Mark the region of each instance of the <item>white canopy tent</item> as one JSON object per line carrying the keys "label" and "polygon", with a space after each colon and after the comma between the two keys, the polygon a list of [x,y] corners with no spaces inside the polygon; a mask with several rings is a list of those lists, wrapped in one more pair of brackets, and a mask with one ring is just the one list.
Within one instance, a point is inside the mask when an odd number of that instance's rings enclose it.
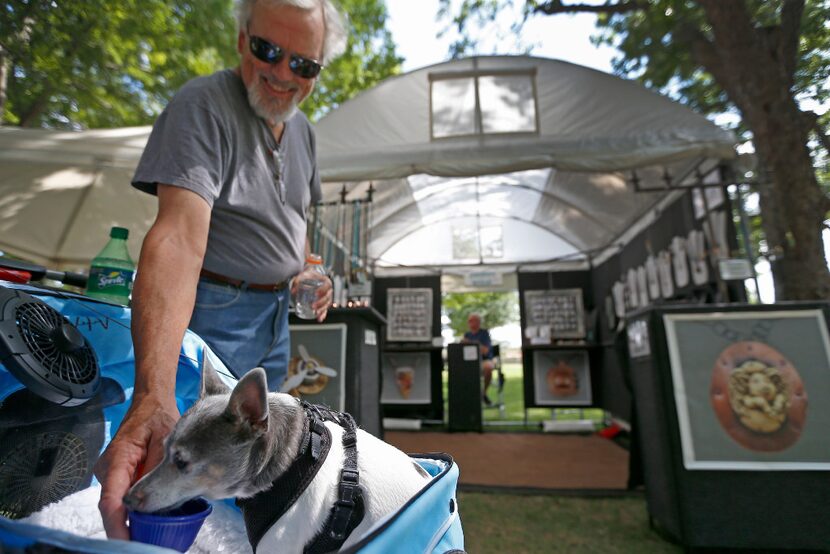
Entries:
{"label": "white canopy tent", "polygon": [[[618,244],[633,225],[646,224],[654,208],[677,197],[676,187],[706,179],[719,179],[714,169],[734,156],[734,136],[698,114],[633,82],[565,62],[524,56],[488,56],[445,62],[390,79],[333,110],[317,124],[319,159],[326,200],[338,202],[345,185],[347,201],[364,198],[370,186],[375,190],[366,256],[380,272],[395,266],[435,266],[451,271],[471,266],[515,266],[532,262],[585,259],[599,255]],[[328,228],[338,228],[335,208],[321,214]],[[349,236],[338,236],[339,241],[350,245]]]}
{"label": "white canopy tent", "polygon": [[[344,186],[346,201],[365,198],[370,185],[374,191],[367,244],[361,250],[379,272],[398,266],[431,266],[462,272],[485,265],[511,271],[523,264],[556,261],[583,264],[625,241],[633,226],[647,224],[655,209],[677,197],[670,187],[694,182],[734,155],[734,137],[696,113],[633,82],[565,62],[531,57],[489,56],[447,62],[389,79],[331,112],[317,124],[318,154],[326,202],[340,201]],[[0,128],[0,250],[57,268],[82,268],[102,248],[112,224],[131,229],[130,247],[134,257],[156,213],[156,200],[127,186],[151,130],[147,127],[71,132],[10,128]],[[330,205],[317,212],[329,231],[347,249],[353,245],[342,209]],[[635,192],[635,180],[640,188],[655,192]]]}
{"label": "white canopy tent", "polygon": [[133,257],[137,259],[142,238],[155,218],[157,201],[150,196],[132,189],[129,183],[149,135],[150,127],[143,127],[73,132],[0,127],[0,250],[57,269],[83,269],[107,242],[111,226],[123,226],[131,231],[129,246]]}

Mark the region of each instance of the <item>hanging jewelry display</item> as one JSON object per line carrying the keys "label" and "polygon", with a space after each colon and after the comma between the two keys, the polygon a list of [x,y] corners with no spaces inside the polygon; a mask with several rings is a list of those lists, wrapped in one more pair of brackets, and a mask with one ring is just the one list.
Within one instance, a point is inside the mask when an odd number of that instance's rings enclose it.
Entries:
{"label": "hanging jewelry display", "polygon": [[658,275],[657,261],[653,255],[649,255],[646,261],[645,267],[647,276],[649,296],[651,300],[656,300],[660,298],[661,293]]}
{"label": "hanging jewelry display", "polygon": [[729,250],[727,240],[726,211],[716,211],[709,214],[709,225],[704,225],[704,231],[711,250],[715,259],[723,259],[729,257]]}
{"label": "hanging jewelry display", "polygon": [[674,295],[674,286],[672,274],[672,263],[671,254],[669,251],[665,250],[659,253],[657,262],[661,296],[665,299],[671,299]]}
{"label": "hanging jewelry display", "polygon": [[613,292],[605,296],[604,305],[605,315],[608,327],[609,330],[613,331],[616,327],[617,323],[617,319],[615,311],[615,302],[613,296]]}
{"label": "hanging jewelry display", "polygon": [[625,295],[626,287],[622,281],[616,281],[612,288],[612,293],[614,301],[614,311],[618,320],[622,320],[624,318],[626,309]]}
{"label": "hanging jewelry display", "polygon": [[687,261],[686,244],[686,240],[682,237],[674,237],[670,245],[672,253],[672,262],[674,273],[674,282],[678,288],[686,287],[689,283],[689,270]]}
{"label": "hanging jewelry display", "polygon": [[637,280],[637,273],[634,268],[630,268],[627,272],[626,277],[626,297],[627,301],[626,304],[629,309],[633,309],[639,307],[639,298]]}
{"label": "hanging jewelry display", "polygon": [[646,271],[644,266],[637,267],[637,285],[639,300],[639,304],[641,307],[645,307],[649,305],[649,296],[648,291]]}
{"label": "hanging jewelry display", "polygon": [[697,230],[691,230],[688,235],[686,241],[686,248],[688,255],[691,272],[692,281],[695,285],[700,286],[705,285],[709,280],[708,264],[706,258],[704,239],[704,233]]}

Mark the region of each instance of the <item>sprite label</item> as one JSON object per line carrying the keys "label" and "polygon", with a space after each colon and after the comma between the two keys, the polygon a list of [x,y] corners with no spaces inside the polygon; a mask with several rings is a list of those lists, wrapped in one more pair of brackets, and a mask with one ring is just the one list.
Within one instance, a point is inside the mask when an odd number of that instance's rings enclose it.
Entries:
{"label": "sprite label", "polygon": [[132,289],[134,271],[132,270],[107,267],[92,267],[90,270],[87,287],[90,292],[96,292],[106,294],[128,297]]}

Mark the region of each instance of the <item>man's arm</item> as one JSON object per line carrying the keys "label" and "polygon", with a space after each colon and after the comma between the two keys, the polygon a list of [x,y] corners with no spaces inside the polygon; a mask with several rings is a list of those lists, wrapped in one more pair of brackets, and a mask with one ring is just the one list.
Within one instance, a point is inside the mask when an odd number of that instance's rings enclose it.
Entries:
{"label": "man's arm", "polygon": [[483,357],[488,356],[491,350],[492,344],[491,338],[488,330],[482,328],[481,336],[482,338],[480,342],[481,346],[480,348]]}
{"label": "man's arm", "polygon": [[95,467],[95,473],[102,485],[99,507],[107,534],[111,538],[129,539],[125,510],[122,499],[141,471],[153,469],[163,458],[163,441],[179,416],[175,396],[175,380],[182,340],[193,310],[197,282],[205,251],[210,217],[210,206],[194,192],[172,186],[158,185],[158,216],[142,245],[133,296],[132,333],[136,364],[134,393],[130,407],[116,435]]}
{"label": "man's arm", "polygon": [[132,333],[136,360],[136,383],[134,397],[162,394],[173,401],[177,365],[183,337],[193,311],[197,285],[206,247],[211,207],[198,195],[188,190],[172,186],[158,185],[159,211],[157,219],[144,240],[133,295]]}

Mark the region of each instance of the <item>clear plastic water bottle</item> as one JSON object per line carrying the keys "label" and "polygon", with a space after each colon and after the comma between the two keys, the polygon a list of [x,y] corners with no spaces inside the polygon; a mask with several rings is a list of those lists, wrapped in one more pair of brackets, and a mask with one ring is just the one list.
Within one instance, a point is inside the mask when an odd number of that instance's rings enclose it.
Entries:
{"label": "clear plastic water bottle", "polygon": [[[317,290],[323,283],[326,275],[321,256],[317,254],[309,254],[306,259],[305,266],[300,282],[298,283],[295,301],[295,312],[298,317],[304,319],[312,319],[316,318],[316,312],[312,305],[316,300],[317,296],[316,294]],[[319,276],[312,278],[308,276],[310,272]]]}
{"label": "clear plastic water bottle", "polygon": [[97,256],[92,260],[85,294],[93,298],[122,305],[129,305],[135,271],[135,265],[128,252],[126,239],[129,233],[128,229],[120,227],[112,227],[109,241]]}

